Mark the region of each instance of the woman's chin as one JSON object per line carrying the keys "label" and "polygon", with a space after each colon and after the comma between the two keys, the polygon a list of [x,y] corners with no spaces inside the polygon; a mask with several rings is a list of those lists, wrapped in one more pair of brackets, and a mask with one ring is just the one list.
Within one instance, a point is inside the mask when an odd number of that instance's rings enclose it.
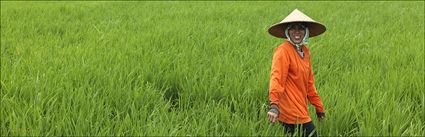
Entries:
{"label": "woman's chin", "polygon": [[301,41],[294,41],[294,44],[301,44]]}

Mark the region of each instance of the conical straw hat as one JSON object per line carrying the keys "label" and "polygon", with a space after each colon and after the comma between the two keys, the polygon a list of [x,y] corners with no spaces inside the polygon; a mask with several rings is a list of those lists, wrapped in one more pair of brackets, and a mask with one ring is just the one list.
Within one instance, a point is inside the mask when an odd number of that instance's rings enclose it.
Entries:
{"label": "conical straw hat", "polygon": [[286,38],[285,32],[284,32],[288,25],[292,23],[301,23],[305,24],[308,28],[310,33],[309,34],[310,37],[313,37],[321,34],[326,31],[326,27],[322,24],[312,19],[297,9],[296,9],[293,11],[279,23],[272,25],[268,30],[269,33],[274,36],[280,38]]}

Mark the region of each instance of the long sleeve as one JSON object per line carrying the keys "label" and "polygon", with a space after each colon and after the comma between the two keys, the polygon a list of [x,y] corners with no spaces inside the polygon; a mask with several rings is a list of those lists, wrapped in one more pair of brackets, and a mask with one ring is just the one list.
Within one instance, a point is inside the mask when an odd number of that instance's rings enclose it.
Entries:
{"label": "long sleeve", "polygon": [[285,91],[285,83],[288,75],[289,63],[290,65],[289,59],[287,54],[284,50],[284,49],[279,47],[275,49],[273,57],[272,64],[270,79],[270,86],[269,97],[270,105],[273,104],[279,105],[279,99],[281,95],[281,93]]}
{"label": "long sleeve", "polygon": [[315,106],[317,114],[318,113],[324,113],[324,110],[322,102],[318,94],[314,84],[314,77],[312,67],[310,67],[310,72],[308,82],[308,92],[307,97],[308,95],[308,100],[309,100],[311,104]]}

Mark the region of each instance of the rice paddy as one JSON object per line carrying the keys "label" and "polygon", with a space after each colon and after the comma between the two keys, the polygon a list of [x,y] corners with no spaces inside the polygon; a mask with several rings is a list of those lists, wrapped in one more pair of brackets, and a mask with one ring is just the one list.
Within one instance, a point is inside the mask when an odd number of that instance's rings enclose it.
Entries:
{"label": "rice paddy", "polygon": [[165,2],[9,2],[1,1],[1,103],[0,122],[1,136],[60,136],[65,135],[88,136],[119,136],[123,135],[162,136],[278,136],[284,135],[281,125],[271,125],[267,120],[269,79],[273,49],[284,41],[267,34],[267,28],[282,19],[296,8],[327,26],[327,31],[322,35],[310,39],[310,48],[316,87],[323,102],[327,119],[319,123],[316,118],[314,107],[309,104],[309,112],[320,135],[331,136],[425,136],[424,53],[424,1],[398,2],[258,2],[197,2],[193,1]]}

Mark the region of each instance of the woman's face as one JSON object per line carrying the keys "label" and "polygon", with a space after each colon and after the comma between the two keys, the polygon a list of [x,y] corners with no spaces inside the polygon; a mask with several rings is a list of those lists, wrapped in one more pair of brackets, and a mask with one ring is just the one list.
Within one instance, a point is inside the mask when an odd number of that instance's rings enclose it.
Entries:
{"label": "woman's face", "polygon": [[305,30],[300,24],[296,24],[292,26],[288,31],[289,35],[291,39],[294,43],[295,44],[300,44],[302,41],[305,35]]}

